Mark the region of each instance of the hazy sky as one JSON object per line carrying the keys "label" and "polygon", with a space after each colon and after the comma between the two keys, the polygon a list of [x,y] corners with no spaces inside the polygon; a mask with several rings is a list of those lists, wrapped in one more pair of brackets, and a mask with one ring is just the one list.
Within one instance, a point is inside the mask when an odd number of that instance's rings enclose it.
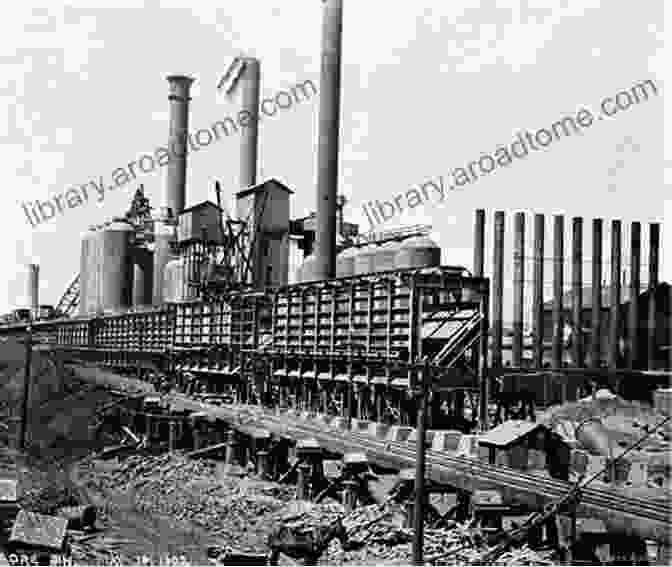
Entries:
{"label": "hazy sky", "polygon": [[[627,244],[630,221],[661,221],[672,212],[664,181],[663,65],[664,1],[505,1],[397,2],[344,0],[340,190],[351,199],[345,215],[367,226],[361,207],[364,200],[389,198],[493,151],[523,130],[546,127],[585,106],[597,111],[601,100],[646,79],[655,79],[661,95],[484,177],[459,192],[449,194],[440,206],[430,202],[393,222],[432,223],[443,250],[443,263],[471,264],[473,209],[483,206],[488,214],[486,269],[492,264],[492,212],[497,209],[546,213],[550,235],[552,213],[586,217],[585,234],[589,235],[591,217],[623,219]],[[204,127],[238,109],[218,95],[215,86],[231,57],[243,53],[261,58],[263,95],[311,78],[319,85],[321,4],[318,0],[222,2],[116,2],[33,5],[26,1],[13,4],[0,21],[3,62],[0,127],[4,189],[0,194],[3,240],[0,250],[0,312],[24,303],[25,262],[41,265],[41,303],[55,303],[79,268],[79,238],[88,227],[125,212],[137,183],[66,212],[33,230],[22,212],[21,202],[49,197],[95,179],[164,144],[168,127],[167,74],[182,73],[195,77],[189,126]],[[261,177],[278,177],[295,191],[291,215],[300,216],[315,208],[318,97],[261,123]],[[213,181],[220,179],[229,197],[238,185],[238,137],[215,143],[190,157],[186,204],[214,198]],[[163,178],[160,171],[140,177],[154,206],[160,204]],[[672,263],[663,256],[663,277],[672,278]],[[672,245],[663,225],[663,245]],[[528,217],[528,245],[531,240],[532,219]],[[605,259],[610,243],[605,229]],[[508,277],[511,238],[507,242]],[[549,234],[546,252],[552,251]]]}

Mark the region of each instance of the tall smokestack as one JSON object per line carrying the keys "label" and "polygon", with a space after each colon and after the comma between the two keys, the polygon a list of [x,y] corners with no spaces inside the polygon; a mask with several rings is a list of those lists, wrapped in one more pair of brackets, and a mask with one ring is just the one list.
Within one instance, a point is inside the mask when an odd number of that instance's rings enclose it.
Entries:
{"label": "tall smokestack", "polygon": [[177,217],[185,208],[186,194],[186,177],[188,126],[189,97],[190,89],[194,79],[184,76],[175,75],[167,77],[169,84],[169,92],[170,110],[168,147],[171,154],[171,159],[166,166],[165,191],[165,203],[172,211],[173,216]]}
{"label": "tall smokestack", "polygon": [[338,179],[338,158],[341,66],[342,0],[325,0],[323,20],[321,65],[318,158],[317,189],[317,213],[315,279],[319,280],[335,277],[336,249],[336,222]]}
{"label": "tall smokestack", "polygon": [[27,308],[28,307],[34,310],[38,308],[39,302],[39,265],[35,264],[28,264],[27,269],[27,286],[26,295],[28,302]]}
{"label": "tall smokestack", "polygon": [[256,185],[257,179],[258,144],[258,121],[260,90],[260,61],[254,58],[248,57],[243,59],[245,66],[241,78],[241,111],[246,111],[254,118],[250,124],[241,130],[240,183],[240,188],[244,189]]}

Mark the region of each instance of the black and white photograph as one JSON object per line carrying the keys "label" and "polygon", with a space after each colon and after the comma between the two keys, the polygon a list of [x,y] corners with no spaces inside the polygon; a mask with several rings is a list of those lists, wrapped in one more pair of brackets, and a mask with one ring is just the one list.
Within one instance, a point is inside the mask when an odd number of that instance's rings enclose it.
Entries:
{"label": "black and white photograph", "polygon": [[471,566],[668,565],[672,564],[672,258],[663,253],[672,239],[672,154],[665,151],[665,0],[417,0],[410,2],[371,0],[29,0],[3,5],[0,20],[0,164],[4,186],[0,200],[0,566],[322,566],[437,565]]}

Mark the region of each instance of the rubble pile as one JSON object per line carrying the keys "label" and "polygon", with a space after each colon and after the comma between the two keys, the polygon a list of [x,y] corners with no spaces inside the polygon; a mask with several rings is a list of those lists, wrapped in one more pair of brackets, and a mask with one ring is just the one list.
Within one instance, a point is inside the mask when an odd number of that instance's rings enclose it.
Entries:
{"label": "rubble pile", "polygon": [[[323,559],[324,564],[335,565],[375,565],[383,563],[387,565],[407,565],[412,563],[412,543],[413,533],[411,529],[401,527],[401,513],[399,507],[393,504],[367,506],[354,511],[343,519],[347,536],[345,549],[338,540],[332,541]],[[488,550],[485,539],[480,529],[451,521],[446,528],[434,529],[426,525],[424,532],[424,543],[423,552],[425,562],[430,564],[457,565],[478,561]],[[552,559],[553,551],[536,552],[526,546],[505,553],[493,563],[499,565],[553,565]]]}
{"label": "rubble pile", "polygon": [[134,507],[139,511],[152,515],[167,516],[174,520],[186,522],[206,529],[225,545],[229,544],[241,551],[266,551],[266,541],[273,525],[272,517],[289,501],[294,499],[296,488],[250,478],[243,478],[227,476],[222,464],[215,461],[189,459],[177,454],[165,454],[160,456],[134,455],[114,467],[91,467],[85,479],[88,487],[103,492],[127,493],[131,495]]}

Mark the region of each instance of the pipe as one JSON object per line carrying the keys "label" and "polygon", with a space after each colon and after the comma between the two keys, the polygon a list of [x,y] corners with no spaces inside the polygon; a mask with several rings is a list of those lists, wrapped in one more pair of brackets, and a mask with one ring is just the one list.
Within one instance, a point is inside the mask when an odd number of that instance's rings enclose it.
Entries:
{"label": "pipe", "polygon": [[609,369],[615,369],[619,366],[620,350],[620,314],[621,292],[621,221],[617,220],[613,220],[611,230],[611,278],[610,301],[610,314],[608,364]]}
{"label": "pipe", "polygon": [[241,79],[242,87],[242,95],[241,112],[247,113],[252,117],[250,123],[241,130],[240,178],[240,188],[244,189],[257,184],[258,138],[258,124],[260,81],[260,63],[258,59],[247,57],[243,59],[245,66]]}
{"label": "pipe", "polygon": [[316,281],[335,277],[336,249],[336,214],[338,183],[338,158],[341,68],[342,0],[325,0],[322,35],[321,93],[319,119],[317,197],[317,216],[315,274]]}
{"label": "pipe", "polygon": [[573,224],[572,255],[572,324],[573,328],[572,355],[574,364],[578,369],[584,366],[583,355],[582,319],[581,321],[582,309],[582,288],[583,284],[582,275],[582,263],[583,235],[582,231],[583,219],[580,217],[573,217]]}
{"label": "pipe", "polygon": [[492,368],[500,368],[502,364],[503,309],[503,275],[505,215],[503,211],[495,211],[493,274],[493,309],[492,324],[493,328],[492,357]]}
{"label": "pipe", "polygon": [[525,213],[519,212],[515,214],[513,266],[514,271],[513,280],[513,331],[512,354],[512,366],[517,367],[522,366],[523,337],[524,313],[524,261],[525,249],[524,245],[525,227]]}
{"label": "pipe", "polygon": [[478,209],[475,211],[474,234],[474,263],[473,272],[475,277],[483,277],[484,269],[484,253],[485,247],[484,243],[485,225],[485,213],[484,209]]}
{"label": "pipe", "polygon": [[592,314],[591,337],[591,360],[590,364],[591,368],[599,368],[601,360],[601,347],[602,339],[601,326],[602,316],[602,255],[603,225],[602,219],[593,219],[592,236],[592,254],[593,258],[592,265]]}
{"label": "pipe", "polygon": [[639,335],[638,330],[640,329],[639,314],[639,295],[641,263],[641,223],[637,222],[631,222],[631,242],[630,281],[630,294],[628,333],[627,341],[628,345],[627,352],[627,366],[629,370],[639,366],[638,362],[639,356]]}
{"label": "pipe", "polygon": [[553,296],[554,296],[552,317],[553,321],[552,366],[555,368],[561,368],[563,357],[563,334],[564,322],[563,300],[564,274],[564,215],[555,215],[554,220],[554,265]]}
{"label": "pipe", "polygon": [[37,315],[37,310],[39,306],[39,264],[28,264],[27,291],[28,306],[31,310],[31,316],[34,317]]}
{"label": "pipe", "polygon": [[169,83],[170,114],[168,147],[171,154],[171,158],[166,167],[165,188],[165,204],[170,210],[172,216],[176,218],[185,208],[186,196],[186,175],[187,155],[189,98],[190,88],[195,79],[185,76],[174,75],[166,77]]}
{"label": "pipe", "polygon": [[543,344],[544,332],[543,309],[543,296],[544,274],[543,266],[544,256],[545,218],[543,214],[535,214],[534,247],[533,312],[534,367],[541,368],[543,365]]}
{"label": "pipe", "polygon": [[656,289],[658,285],[659,263],[660,223],[650,223],[649,262],[649,299],[648,314],[647,337],[647,351],[648,369],[653,370],[655,366],[656,358]]}

